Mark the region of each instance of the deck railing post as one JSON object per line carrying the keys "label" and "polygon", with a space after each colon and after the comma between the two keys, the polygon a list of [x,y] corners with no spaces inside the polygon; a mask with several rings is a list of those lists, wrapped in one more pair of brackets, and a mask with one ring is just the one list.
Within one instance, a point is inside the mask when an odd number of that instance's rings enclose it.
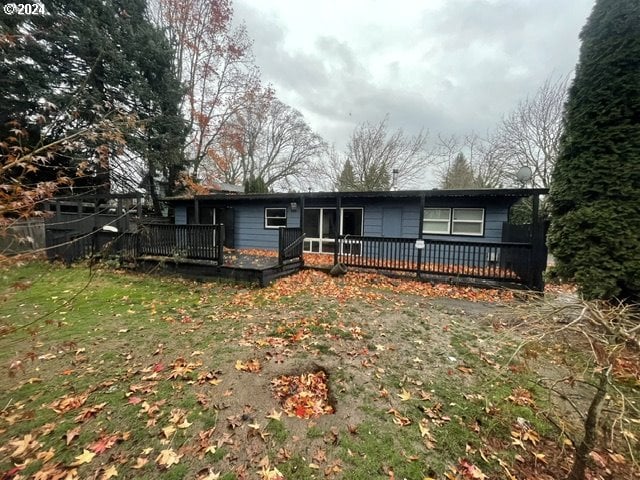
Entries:
{"label": "deck railing post", "polygon": [[215,246],[217,249],[217,261],[218,265],[224,265],[224,254],[225,232],[225,224],[219,224],[218,233],[218,238]]}
{"label": "deck railing post", "polygon": [[281,228],[279,229],[278,230],[278,265],[282,265],[284,258],[284,247],[285,249],[284,234],[285,228]]}

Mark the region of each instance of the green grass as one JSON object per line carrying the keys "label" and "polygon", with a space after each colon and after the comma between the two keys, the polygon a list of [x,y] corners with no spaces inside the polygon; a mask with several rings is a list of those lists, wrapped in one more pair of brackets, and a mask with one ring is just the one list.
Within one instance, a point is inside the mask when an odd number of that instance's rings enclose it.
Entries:
{"label": "green grass", "polygon": [[[105,435],[126,435],[125,439],[77,470],[81,478],[94,478],[101,465],[117,464],[119,478],[194,478],[204,467],[220,473],[224,479],[259,476],[258,462],[266,457],[288,479],[324,478],[324,469],[333,463],[341,469],[331,477],[353,479],[398,478],[440,477],[461,458],[469,459],[488,475],[501,476],[497,462],[484,450],[490,442],[496,457],[515,462],[510,433],[519,417],[550,443],[559,435],[540,412],[549,408],[545,393],[534,386],[536,373],[525,368],[516,371],[497,370],[480,357],[480,352],[494,351],[494,359],[509,358],[509,339],[497,339],[486,326],[468,324],[465,317],[438,307],[427,311],[393,307],[399,302],[416,305],[414,300],[386,292],[382,300],[346,302],[303,291],[277,298],[269,291],[221,282],[206,283],[78,265],[70,267],[37,262],[0,271],[0,365],[5,373],[0,375],[0,475],[27,458],[32,460],[21,474],[27,477],[56,462],[66,469],[83,450]],[[281,421],[266,418],[279,404],[268,392],[271,377],[318,365],[326,366],[338,412],[334,415],[310,420],[283,417]],[[11,458],[16,442],[30,434],[41,444],[29,457]],[[526,387],[534,396],[536,407],[519,406],[508,400],[515,387]],[[154,463],[157,455],[168,448],[182,455],[179,463],[164,471]],[[57,414],[52,407],[63,398],[74,398],[87,393],[85,404]],[[265,369],[258,373],[237,372],[235,361],[258,358]],[[81,412],[105,402],[105,408],[81,422],[76,419]],[[272,336],[288,340],[283,348],[255,342]],[[45,466],[34,454],[53,448],[55,458]],[[216,453],[197,451],[207,431]],[[319,448],[326,451],[327,461],[316,467],[312,456]],[[427,442],[418,425],[427,418],[432,442]],[[228,417],[240,416],[250,412],[233,431],[228,425]],[[409,421],[405,427],[395,424],[391,408]],[[175,365],[189,365],[177,378],[168,378]],[[66,445],[66,433],[79,427],[79,436]],[[138,457],[149,460],[139,471],[132,468]],[[220,385],[208,383],[208,372],[216,372]],[[307,328],[309,338],[294,339],[301,327]],[[247,425],[252,422],[263,426],[261,437]],[[162,430],[169,425],[177,429],[167,439]],[[405,388],[413,397],[403,401],[398,395]],[[353,336],[351,327],[360,327],[361,336]],[[460,364],[472,370],[469,374],[457,370]],[[384,314],[393,318],[383,323]]]}

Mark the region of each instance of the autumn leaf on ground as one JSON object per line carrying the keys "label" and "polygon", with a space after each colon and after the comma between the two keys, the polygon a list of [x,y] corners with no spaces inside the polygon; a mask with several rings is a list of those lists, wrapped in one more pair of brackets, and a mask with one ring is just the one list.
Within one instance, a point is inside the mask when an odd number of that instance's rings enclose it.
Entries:
{"label": "autumn leaf on ground", "polygon": [[179,455],[171,449],[166,449],[161,451],[159,455],[156,457],[155,462],[160,466],[167,469],[174,465],[179,463],[179,462],[182,457],[182,455]]}
{"label": "autumn leaf on ground", "polygon": [[42,461],[43,463],[47,463],[49,461],[55,456],[55,452],[54,448],[50,448],[49,450],[45,451],[38,452],[36,456],[36,459]]}
{"label": "autumn leaf on ground", "polygon": [[266,415],[266,418],[272,419],[278,421],[280,421],[281,420],[282,412],[279,412],[274,409],[273,409],[270,414]]}
{"label": "autumn leaf on ground", "polygon": [[92,461],[96,454],[86,449],[84,449],[82,454],[75,457],[75,461],[74,462],[69,465],[71,466],[79,466],[83,464],[89,463]]}
{"label": "autumn leaf on ground", "polygon": [[164,436],[168,439],[176,432],[176,428],[172,425],[170,425],[168,426],[163,428],[162,431]]}
{"label": "autumn leaf on ground", "polygon": [[117,442],[121,438],[117,435],[110,435],[106,436],[103,436],[89,446],[89,449],[95,453],[99,454],[113,447]]}
{"label": "autumn leaf on ground", "polygon": [[172,365],[172,370],[168,378],[171,379],[182,379],[188,377],[194,370],[196,368],[202,364],[202,362],[196,363],[187,363],[181,356],[174,361]]}
{"label": "autumn leaf on ground", "polygon": [[67,395],[51,403],[49,407],[59,414],[78,408],[83,405],[86,401],[89,395],[88,393],[75,396],[71,396]]}
{"label": "autumn leaf on ground", "polygon": [[247,372],[256,373],[261,371],[262,367],[258,359],[251,359],[245,363],[237,359],[235,366],[236,370]]}
{"label": "autumn leaf on ground", "polygon": [[22,439],[10,441],[8,444],[16,449],[10,454],[11,458],[18,459],[26,458],[29,455],[35,450],[36,450],[42,445],[30,434],[26,434]]}
{"label": "autumn leaf on ground", "polygon": [[471,374],[473,373],[473,369],[469,367],[462,365],[460,365],[456,368],[461,372],[467,374]]}
{"label": "autumn leaf on ground", "polygon": [[221,472],[215,472],[210,468],[205,468],[201,470],[200,470],[197,475],[196,480],[216,480],[220,479]]}
{"label": "autumn leaf on ground", "polygon": [[475,480],[484,480],[487,478],[480,468],[470,462],[466,459],[460,459],[458,465],[458,471],[462,475],[464,479]]}
{"label": "autumn leaf on ground", "polygon": [[403,388],[400,394],[397,394],[398,397],[400,397],[401,401],[407,401],[411,399],[411,393],[405,389]]}
{"label": "autumn leaf on ground", "polygon": [[296,416],[300,418],[311,418],[321,415],[334,413],[333,405],[329,404],[327,378],[325,372],[321,370],[317,372],[305,374],[288,376],[284,375],[276,378],[271,381],[272,387],[276,396],[281,402],[283,410],[290,416]]}
{"label": "autumn leaf on ground", "polygon": [[534,406],[535,404],[533,397],[530,391],[524,388],[518,387],[513,389],[512,393],[507,399],[513,403],[520,406]]}
{"label": "autumn leaf on ground", "polygon": [[103,402],[105,403],[98,404],[91,407],[88,407],[84,409],[75,417],[74,421],[77,423],[81,423],[87,420],[95,417],[107,404],[107,402]]}
{"label": "autumn leaf on ground", "polygon": [[111,478],[113,478],[118,476],[118,472],[115,466],[113,465],[110,466],[103,470],[101,477],[100,475],[100,480],[108,480]]}
{"label": "autumn leaf on ground", "polygon": [[148,463],[149,459],[144,457],[137,457],[136,459],[136,463],[130,468],[137,469],[141,469]]}
{"label": "autumn leaf on ground", "polygon": [[75,438],[79,436],[80,432],[80,427],[76,427],[76,428],[68,430],[65,434],[65,439],[67,447]]}

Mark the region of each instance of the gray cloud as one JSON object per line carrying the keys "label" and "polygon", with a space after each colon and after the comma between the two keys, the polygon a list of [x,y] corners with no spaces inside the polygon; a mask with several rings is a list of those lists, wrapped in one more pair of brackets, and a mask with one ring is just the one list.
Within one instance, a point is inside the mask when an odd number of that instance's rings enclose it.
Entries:
{"label": "gray cloud", "polygon": [[[534,93],[547,77],[565,75],[571,71],[578,59],[578,34],[593,4],[593,0],[574,0],[567,2],[548,0],[448,0],[437,10],[416,9],[412,25],[396,24],[394,11],[390,9],[388,17],[378,21],[353,19],[347,36],[340,38],[321,32],[303,45],[297,45],[289,26],[279,16],[259,11],[245,0],[236,3],[236,17],[246,22],[249,35],[254,38],[254,53],[265,83],[272,84],[282,100],[301,111],[315,130],[340,148],[345,144],[354,126],[363,121],[377,122],[389,113],[392,125],[414,133],[424,127],[434,132],[463,134],[472,130],[483,133],[489,129],[520,100]],[[310,5],[309,12],[296,22],[308,22],[311,30],[315,17]]]}

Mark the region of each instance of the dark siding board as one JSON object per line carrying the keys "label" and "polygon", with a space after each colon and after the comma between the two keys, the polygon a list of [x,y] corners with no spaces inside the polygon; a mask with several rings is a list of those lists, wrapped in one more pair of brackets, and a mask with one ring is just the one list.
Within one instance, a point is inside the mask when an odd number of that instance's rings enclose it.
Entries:
{"label": "dark siding board", "polygon": [[175,224],[178,225],[186,225],[187,223],[187,207],[184,205],[177,205],[174,210],[175,214]]}
{"label": "dark siding board", "polygon": [[299,227],[300,225],[300,207],[299,202],[295,202],[298,203],[297,210],[292,212],[291,208],[287,208],[287,227],[293,227],[291,228]]}
{"label": "dark siding board", "polygon": [[408,205],[403,208],[402,225],[401,237],[406,238],[417,238],[419,233],[420,212],[420,208],[419,204],[417,205]]}

